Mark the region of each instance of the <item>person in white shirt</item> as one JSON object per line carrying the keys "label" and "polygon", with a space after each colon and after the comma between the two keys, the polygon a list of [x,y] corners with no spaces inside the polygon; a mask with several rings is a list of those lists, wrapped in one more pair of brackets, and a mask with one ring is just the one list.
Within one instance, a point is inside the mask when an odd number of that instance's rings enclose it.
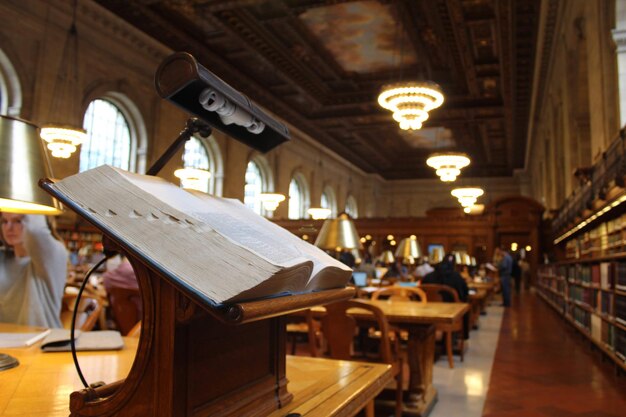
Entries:
{"label": "person in white shirt", "polygon": [[434,271],[434,268],[429,264],[429,260],[427,256],[422,258],[422,263],[417,267],[413,273],[413,274],[417,279],[421,279],[429,273]]}

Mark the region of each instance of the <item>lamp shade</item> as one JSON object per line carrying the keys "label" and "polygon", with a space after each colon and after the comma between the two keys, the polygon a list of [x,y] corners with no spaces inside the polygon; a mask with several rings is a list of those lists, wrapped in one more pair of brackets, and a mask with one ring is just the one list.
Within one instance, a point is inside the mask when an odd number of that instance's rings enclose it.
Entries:
{"label": "lamp shade", "polygon": [[37,214],[57,215],[62,213],[55,205],[51,196],[38,186],[38,180],[51,175],[47,170],[47,162],[43,147],[37,131],[37,126],[23,120],[6,116],[0,116],[0,211],[12,213]]}
{"label": "lamp shade", "polygon": [[396,257],[408,258],[410,257],[414,259],[421,258],[422,254],[419,244],[415,235],[411,236],[403,239],[398,246],[395,252]]}
{"label": "lamp shade", "polygon": [[325,250],[337,250],[361,248],[359,237],[353,222],[349,215],[343,213],[334,219],[326,219],[322,226],[315,242],[315,246]]}
{"label": "lamp shade", "polygon": [[395,262],[395,258],[391,250],[386,250],[381,253],[381,254],[379,258],[379,261],[384,264],[391,264]]}

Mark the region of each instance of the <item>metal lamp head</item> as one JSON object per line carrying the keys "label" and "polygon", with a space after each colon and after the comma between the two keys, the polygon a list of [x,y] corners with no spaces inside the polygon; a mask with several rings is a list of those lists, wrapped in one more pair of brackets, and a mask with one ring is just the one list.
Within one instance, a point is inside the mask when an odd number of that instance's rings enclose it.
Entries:
{"label": "metal lamp head", "polygon": [[403,239],[400,243],[395,252],[395,257],[401,257],[405,259],[410,257],[414,259],[419,259],[422,255],[421,249],[415,235],[411,236]]}
{"label": "metal lamp head", "polygon": [[38,135],[37,126],[23,120],[6,116],[0,116],[0,211],[12,213],[57,215],[61,213],[51,196],[38,186],[39,179],[50,176],[46,157],[42,142]]}
{"label": "metal lamp head", "polygon": [[362,248],[357,231],[351,218],[346,213],[342,213],[337,218],[325,220],[322,226],[315,242],[315,246],[325,250],[361,249]]}

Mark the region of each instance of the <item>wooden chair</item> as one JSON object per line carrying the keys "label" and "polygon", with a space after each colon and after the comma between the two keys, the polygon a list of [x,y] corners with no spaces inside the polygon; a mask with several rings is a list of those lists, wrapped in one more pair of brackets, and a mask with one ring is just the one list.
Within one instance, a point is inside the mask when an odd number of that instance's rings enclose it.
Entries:
{"label": "wooden chair", "polygon": [[141,296],[138,289],[118,288],[111,288],[108,292],[109,302],[111,309],[113,318],[119,330],[122,335],[127,335],[141,319],[141,311],[139,307],[141,304]]}
{"label": "wooden chair", "polygon": [[383,288],[372,293],[371,300],[377,300],[381,297],[386,297],[390,300],[395,301],[418,301],[423,303],[427,301],[427,294],[419,288],[415,287],[392,286]]}
{"label": "wooden chair", "polygon": [[[459,320],[457,323],[451,324],[438,324],[437,329],[445,334],[446,340],[446,349],[449,365],[450,368],[454,368],[454,364],[452,340],[452,335],[455,331],[460,333],[458,339],[460,340],[459,345],[461,363],[464,359],[464,347],[463,320]],[[428,299],[431,301],[446,301],[453,300],[453,302],[460,302],[457,292],[454,288],[445,285],[435,284],[423,284],[419,287],[427,294]]]}
{"label": "wooden chair", "polygon": [[[398,349],[398,345],[394,343],[392,351],[392,344],[389,338],[390,330],[387,320],[380,308],[359,300],[349,300],[331,304],[325,306],[327,313],[321,320],[322,330],[331,358],[345,360],[368,360],[364,355],[356,357],[353,345],[354,337],[358,332],[359,328],[355,319],[346,312],[352,308],[358,308],[370,311],[374,316],[381,335],[379,347],[379,358],[381,362],[390,364],[396,379],[396,398],[395,417],[401,417],[403,405],[403,362]],[[367,417],[374,417],[374,402],[372,401],[365,408]]]}
{"label": "wooden chair", "polygon": [[[103,309],[103,304],[101,298],[93,294],[84,291],[78,307],[76,322],[76,329],[83,331],[88,331],[92,330],[99,319]],[[61,320],[63,327],[67,329],[71,328],[71,323],[77,297],[77,293],[70,292],[66,292],[63,297],[62,301]]]}
{"label": "wooden chair", "polygon": [[319,322],[313,319],[313,315],[311,309],[304,310],[304,322],[301,315],[293,315],[287,316],[286,332],[292,343],[291,350],[292,355],[296,355],[296,345],[300,336],[306,335],[309,351],[312,357],[318,357],[318,346],[321,345],[321,335]]}
{"label": "wooden chair", "polygon": [[141,333],[141,321],[138,321],[133,328],[125,335],[128,337],[139,337]]}

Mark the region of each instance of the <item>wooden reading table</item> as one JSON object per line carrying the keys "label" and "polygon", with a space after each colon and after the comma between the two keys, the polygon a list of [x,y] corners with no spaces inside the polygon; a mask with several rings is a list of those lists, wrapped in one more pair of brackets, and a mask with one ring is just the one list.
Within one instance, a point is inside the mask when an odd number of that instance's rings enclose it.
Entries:
{"label": "wooden reading table", "polygon": [[[404,415],[419,416],[427,416],[437,400],[437,392],[432,383],[435,351],[435,325],[441,323],[453,323],[461,319],[470,307],[468,303],[453,303],[433,302],[421,303],[409,301],[369,300],[362,300],[380,308],[386,316],[389,323],[408,332],[408,357],[410,372],[408,391],[405,395],[404,407],[403,411]],[[354,317],[360,320],[367,321],[373,320],[371,313],[365,310],[352,309],[348,312]],[[312,309],[315,315],[320,316],[324,314],[324,308],[316,307]]]}
{"label": "wooden reading table", "polygon": [[475,292],[469,294],[469,299],[471,307],[470,318],[470,329],[474,329],[478,328],[479,317],[481,312],[485,311],[486,302],[488,294],[487,290],[482,288],[474,289]]}
{"label": "wooden reading table", "polygon": [[[284,417],[291,413],[298,413],[305,417],[353,416],[378,394],[393,378],[388,365],[330,360],[326,359],[287,356],[288,389],[293,395],[293,400],[284,407],[271,413],[268,417]],[[21,362],[18,367],[0,372],[0,416],[56,417],[69,415],[69,395],[82,387],[69,352],[44,353],[39,349],[40,342],[26,348],[1,348],[0,352],[16,357]],[[126,377],[133,363],[139,338],[124,338],[125,346],[121,351],[78,352],[80,366],[88,382],[92,383],[101,380],[111,382]],[[35,328],[0,323],[0,332],[33,332]],[[207,383],[220,383],[211,379],[211,375],[206,375]]]}

